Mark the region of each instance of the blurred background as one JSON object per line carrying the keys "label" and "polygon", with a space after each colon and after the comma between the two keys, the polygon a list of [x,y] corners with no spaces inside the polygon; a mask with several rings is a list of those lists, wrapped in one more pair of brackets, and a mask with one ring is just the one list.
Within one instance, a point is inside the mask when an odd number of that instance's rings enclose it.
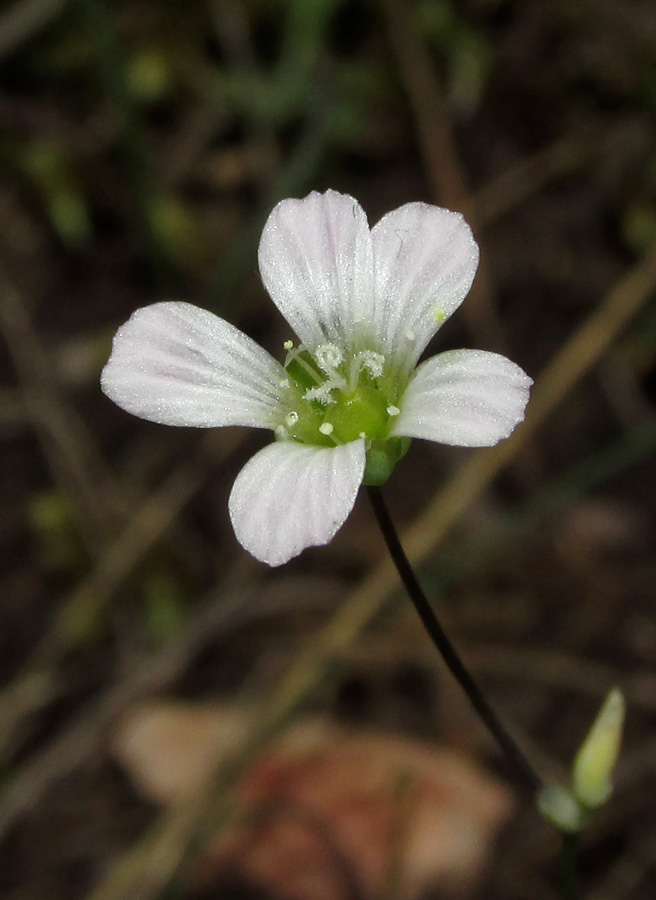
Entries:
{"label": "blurred background", "polygon": [[608,689],[618,684],[628,699],[627,727],[614,797],[583,836],[581,861],[583,895],[591,900],[646,900],[656,894],[656,649],[654,532],[656,419],[656,7],[648,0],[212,0],[5,0],[0,13],[0,367],[2,593],[0,597],[1,894],[16,900],[188,898],[556,900],[558,839],[513,785],[511,774],[431,649],[389,565],[365,495],[333,542],[272,571],[252,560],[235,541],[226,502],[236,472],[269,437],[254,431],[168,429],[134,419],[102,396],[98,381],[116,327],[137,307],[162,299],[186,299],[228,318],[279,357],[289,333],[259,282],[255,254],[263,221],[277,200],[331,187],[357,196],[373,222],[400,204],[419,199],[465,212],[482,247],[482,262],[471,296],[435,338],[430,352],[464,346],[505,352],[536,380],[527,424],[496,450],[462,450],[416,441],[384,490],[428,593],[469,664],[544,777],[567,780],[571,761]]}

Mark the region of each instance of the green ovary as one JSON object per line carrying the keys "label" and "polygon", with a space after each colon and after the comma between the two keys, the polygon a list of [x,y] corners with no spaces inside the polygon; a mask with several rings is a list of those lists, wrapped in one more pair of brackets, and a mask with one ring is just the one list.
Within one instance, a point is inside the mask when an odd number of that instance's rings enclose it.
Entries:
{"label": "green ovary", "polygon": [[[370,485],[379,485],[387,481],[397,463],[407,451],[411,439],[389,437],[393,419],[387,410],[393,407],[396,392],[382,390],[368,372],[361,370],[355,390],[349,392],[335,387],[329,392],[333,402],[323,403],[317,400],[309,400],[300,395],[294,411],[298,418],[292,426],[288,425],[288,433],[291,438],[302,443],[318,446],[332,447],[348,443],[364,436],[367,443],[367,454],[364,483]],[[307,368],[299,372],[295,361],[294,367],[288,365],[287,370],[301,390],[309,388]]]}
{"label": "green ovary", "polygon": [[335,403],[327,406],[323,421],[333,426],[332,435],[337,443],[346,443],[355,440],[363,434],[370,439],[385,439],[389,430],[389,415],[387,411],[387,402],[382,392],[376,388],[361,384],[351,396],[339,396],[343,392],[335,392]]}

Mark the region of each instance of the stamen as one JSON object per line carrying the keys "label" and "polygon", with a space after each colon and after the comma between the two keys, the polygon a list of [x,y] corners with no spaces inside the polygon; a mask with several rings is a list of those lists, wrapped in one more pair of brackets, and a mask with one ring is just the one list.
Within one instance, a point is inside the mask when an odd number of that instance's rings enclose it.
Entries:
{"label": "stamen", "polygon": [[321,384],[321,376],[307,361],[303,356],[303,345],[301,344],[298,348],[294,349],[292,344],[292,348],[288,350],[287,356],[284,363],[284,368],[288,367],[292,361],[296,361],[310,376],[312,380],[318,384]]}
{"label": "stamen", "polygon": [[324,422],[318,427],[319,432],[327,437],[329,437],[335,446],[342,446],[343,442],[334,434],[334,426],[328,422]]}
{"label": "stamen", "polygon": [[387,414],[391,417],[398,416],[400,413],[400,409],[393,405],[391,405],[386,408]]}

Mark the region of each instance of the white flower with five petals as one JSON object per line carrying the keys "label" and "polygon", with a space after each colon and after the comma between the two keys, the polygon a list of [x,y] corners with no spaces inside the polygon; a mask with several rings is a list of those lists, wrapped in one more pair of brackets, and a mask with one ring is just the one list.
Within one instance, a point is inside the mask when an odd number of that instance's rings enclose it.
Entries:
{"label": "white flower with five petals", "polygon": [[102,373],[102,390],[122,408],[149,421],[176,426],[251,426],[273,430],[275,441],[257,453],[238,474],[229,499],[230,516],[239,542],[258,559],[273,566],[286,562],[308,546],[328,543],[351,512],[360,484],[383,484],[413,437],[467,447],[491,446],[509,435],[523,418],[531,380],[516,364],[491,351],[459,350],[442,353],[416,365],[427,344],[468,293],[478,264],[478,248],[462,215],[416,201],[385,215],[372,230],[360,205],[351,197],[332,192],[279,202],[268,218],[259,245],[259,268],[265,287],[301,343],[287,342],[283,365],[248,337],[214,314],[184,302],[162,302],[137,310],[115,335],[111,356]]}

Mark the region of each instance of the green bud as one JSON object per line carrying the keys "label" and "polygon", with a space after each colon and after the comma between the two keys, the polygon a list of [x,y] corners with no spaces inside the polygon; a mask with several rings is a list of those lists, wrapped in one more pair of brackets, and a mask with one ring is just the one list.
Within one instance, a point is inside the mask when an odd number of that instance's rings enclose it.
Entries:
{"label": "green bud", "polygon": [[577,799],[565,788],[556,784],[547,784],[540,791],[537,797],[537,804],[540,811],[545,818],[560,831],[573,834],[578,833],[583,827],[585,823],[585,816]]}
{"label": "green bud", "polygon": [[612,777],[620,749],[625,707],[623,695],[618,689],[612,689],[608,695],[588,735],[576,756],[573,767],[573,788],[575,796],[585,808],[595,810],[604,804],[612,792]]}

